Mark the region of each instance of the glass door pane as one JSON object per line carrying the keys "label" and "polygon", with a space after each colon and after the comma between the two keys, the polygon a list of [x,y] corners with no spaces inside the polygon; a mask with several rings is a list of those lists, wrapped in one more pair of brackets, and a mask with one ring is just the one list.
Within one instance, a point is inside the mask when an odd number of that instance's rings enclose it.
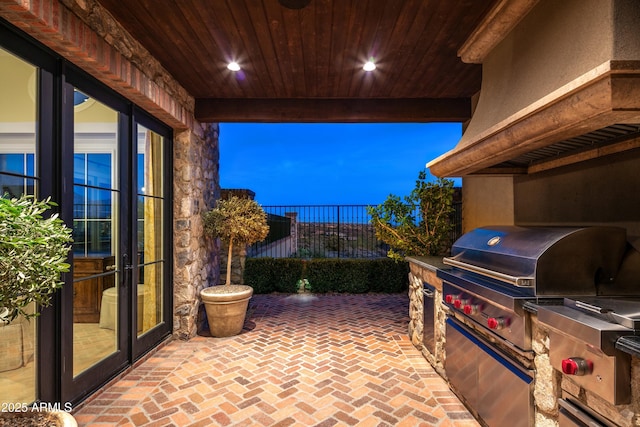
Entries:
{"label": "glass door pane", "polygon": [[[37,195],[35,154],[36,150],[36,130],[37,68],[0,48],[0,126],[0,197],[17,198],[24,194]],[[30,403],[37,399],[36,391],[37,321],[33,319],[29,321],[21,317],[10,322],[2,318],[2,310],[0,306],[0,402],[15,402]],[[31,306],[25,311],[34,312],[36,306]]]}
{"label": "glass door pane", "polygon": [[117,261],[117,240],[120,225],[118,215],[119,192],[118,187],[117,143],[118,113],[114,110],[80,92],[75,90],[74,103],[74,167],[73,252],[73,371],[74,377],[118,350],[118,301],[119,267]]}
{"label": "glass door pane", "polygon": [[165,201],[162,184],[164,175],[163,160],[164,138],[160,135],[138,124],[137,131],[138,138],[137,147],[137,196],[138,202],[137,229],[138,267],[137,316],[136,320],[138,337],[144,334],[156,326],[163,322],[163,281],[165,264],[163,249],[163,213]]}

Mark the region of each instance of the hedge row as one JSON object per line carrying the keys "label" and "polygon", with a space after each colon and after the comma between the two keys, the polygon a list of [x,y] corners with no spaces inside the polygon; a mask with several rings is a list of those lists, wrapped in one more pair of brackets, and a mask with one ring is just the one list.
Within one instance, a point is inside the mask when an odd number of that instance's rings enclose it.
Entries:
{"label": "hedge row", "polygon": [[254,293],[269,293],[274,292],[293,293],[297,292],[297,281],[302,278],[303,270],[303,265],[300,259],[286,258],[247,258],[245,263],[244,278],[244,283],[254,288]]}
{"label": "hedge row", "polygon": [[320,259],[304,260],[297,258],[248,258],[245,265],[244,282],[254,288],[254,293],[264,294],[273,292],[292,293],[297,293],[300,280],[304,279],[308,281],[311,292],[318,293],[336,292],[343,293],[360,293],[371,292],[394,293],[403,292],[408,289],[408,277],[409,267],[407,262],[396,262],[390,259]]}

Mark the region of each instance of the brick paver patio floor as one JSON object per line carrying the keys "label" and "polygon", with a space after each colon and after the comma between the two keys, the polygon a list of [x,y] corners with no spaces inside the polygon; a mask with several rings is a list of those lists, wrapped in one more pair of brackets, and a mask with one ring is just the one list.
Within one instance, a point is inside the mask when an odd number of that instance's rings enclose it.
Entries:
{"label": "brick paver patio floor", "polygon": [[406,295],[257,295],[252,298],[244,331],[238,336],[227,338],[197,337],[187,342],[177,340],[171,341],[79,408],[74,414],[80,426],[412,426],[479,426],[473,418],[410,341],[407,334],[408,314],[408,299]]}

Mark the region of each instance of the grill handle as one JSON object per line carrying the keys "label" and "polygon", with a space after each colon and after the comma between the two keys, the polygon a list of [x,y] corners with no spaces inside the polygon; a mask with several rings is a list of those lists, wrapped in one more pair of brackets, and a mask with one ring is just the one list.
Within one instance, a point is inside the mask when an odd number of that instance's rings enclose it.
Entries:
{"label": "grill handle", "polygon": [[532,277],[521,277],[513,276],[498,272],[492,270],[466,263],[458,261],[452,258],[446,257],[442,259],[444,264],[449,265],[468,271],[508,283],[518,287],[530,288],[534,286],[535,279]]}
{"label": "grill handle", "polygon": [[576,300],[575,303],[576,307],[580,308],[599,314],[606,314],[611,312],[612,310],[611,309],[607,309],[578,300]]}

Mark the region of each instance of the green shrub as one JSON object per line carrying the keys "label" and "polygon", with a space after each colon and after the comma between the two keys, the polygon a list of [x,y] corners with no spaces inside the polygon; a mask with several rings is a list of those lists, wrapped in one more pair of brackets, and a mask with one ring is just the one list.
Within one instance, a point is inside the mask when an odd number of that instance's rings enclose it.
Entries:
{"label": "green shrub", "polygon": [[332,291],[340,277],[338,272],[333,268],[334,264],[328,259],[314,259],[308,261],[305,270],[305,277],[309,282],[312,292],[319,293],[324,293]]}
{"label": "green shrub", "polygon": [[273,275],[274,266],[273,265],[274,258],[248,258],[245,263],[244,276],[244,284],[251,286],[256,294],[270,293],[275,291],[275,287]]}
{"label": "green shrub", "polygon": [[343,280],[337,290],[338,292],[353,293],[362,293],[369,292],[370,290],[368,278],[368,266],[370,265],[370,261],[366,260],[353,260],[353,263],[341,263],[341,269],[344,274]]}
{"label": "green shrub", "polygon": [[286,293],[293,293],[297,292],[298,286],[298,281],[303,278],[303,270],[304,266],[302,261],[299,259],[286,258],[282,259],[274,259],[274,268],[273,273],[275,285],[275,291]]}
{"label": "green shrub", "polygon": [[408,289],[408,274],[409,268],[407,262],[396,262],[390,259],[323,259],[303,260],[295,258],[276,259],[272,258],[250,258],[246,260],[244,282],[254,288],[254,293],[261,294],[274,292],[293,293],[297,292],[299,279],[308,279],[312,293],[336,292],[341,293],[358,293],[373,292],[396,293],[403,292]]}
{"label": "green shrub", "polygon": [[409,263],[403,261],[397,262],[391,259],[379,259],[371,261],[369,265],[369,287],[371,292],[377,292],[398,293],[408,290],[408,283]]}
{"label": "green shrub", "polygon": [[308,261],[307,266],[306,277],[309,281],[312,292],[321,293],[330,292],[353,293],[362,293],[368,291],[366,260],[317,259]]}
{"label": "green shrub", "polygon": [[383,204],[376,206],[369,206],[367,210],[373,224],[377,238],[391,246],[387,256],[396,260],[401,260],[410,255],[424,256],[433,255],[445,255],[449,250],[452,227],[451,216],[454,211],[453,204],[453,180],[439,178],[434,182],[429,182],[425,171],[420,171],[415,187],[409,195],[403,198],[390,194]]}
{"label": "green shrub", "polygon": [[244,283],[254,288],[254,293],[261,294],[274,292],[293,293],[297,292],[297,283],[303,276],[303,263],[302,259],[286,258],[277,259],[271,258],[248,258],[245,263],[244,278]]}

